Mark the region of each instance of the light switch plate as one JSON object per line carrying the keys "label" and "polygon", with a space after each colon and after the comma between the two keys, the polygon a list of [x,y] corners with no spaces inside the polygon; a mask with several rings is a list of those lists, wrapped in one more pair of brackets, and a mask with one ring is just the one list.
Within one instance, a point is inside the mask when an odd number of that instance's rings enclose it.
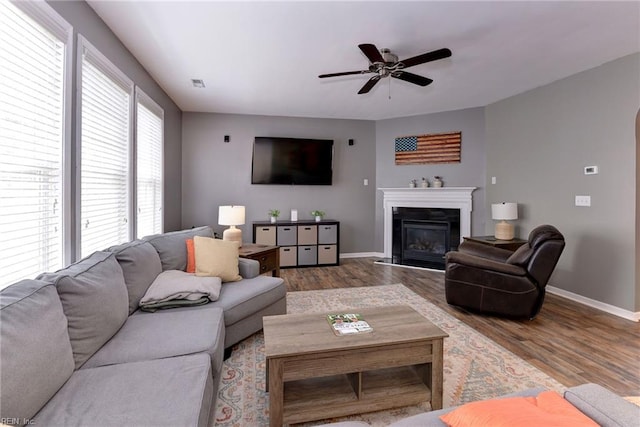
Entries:
{"label": "light switch plate", "polygon": [[576,195],[575,198],[575,206],[582,206],[587,207],[591,206],[591,201],[590,196],[586,195]]}

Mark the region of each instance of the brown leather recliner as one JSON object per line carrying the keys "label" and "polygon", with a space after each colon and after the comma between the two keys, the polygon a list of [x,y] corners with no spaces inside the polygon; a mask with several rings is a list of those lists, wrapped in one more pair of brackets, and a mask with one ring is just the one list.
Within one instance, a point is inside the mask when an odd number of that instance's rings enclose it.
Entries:
{"label": "brown leather recliner", "polygon": [[445,286],[446,300],[450,305],[462,307],[471,311],[500,315],[508,317],[533,319],[539,312],[544,300],[546,285],[557,263],[565,245],[564,236],[552,225],[541,225],[530,232],[528,242],[513,252],[469,241],[463,242],[456,251],[446,253]]}

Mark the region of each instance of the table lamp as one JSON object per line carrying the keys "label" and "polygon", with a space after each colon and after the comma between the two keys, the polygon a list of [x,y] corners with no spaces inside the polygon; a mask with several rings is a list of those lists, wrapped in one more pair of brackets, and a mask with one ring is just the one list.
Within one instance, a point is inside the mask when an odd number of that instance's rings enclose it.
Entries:
{"label": "table lamp", "polygon": [[517,203],[511,202],[503,202],[491,205],[492,219],[501,221],[495,225],[495,238],[501,240],[512,240],[514,237],[514,229],[513,225],[506,222],[508,220],[515,220],[518,218],[517,207]]}
{"label": "table lamp", "polygon": [[245,206],[219,206],[219,217],[218,221],[219,225],[226,225],[231,226],[223,232],[223,240],[228,241],[237,241],[241,247],[242,243],[242,231],[235,226],[245,224]]}

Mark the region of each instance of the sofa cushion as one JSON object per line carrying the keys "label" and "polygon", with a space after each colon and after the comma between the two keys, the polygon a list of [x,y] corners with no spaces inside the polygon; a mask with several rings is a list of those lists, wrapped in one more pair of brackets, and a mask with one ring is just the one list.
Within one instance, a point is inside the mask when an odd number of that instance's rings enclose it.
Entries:
{"label": "sofa cushion", "polygon": [[47,273],[40,275],[39,279],[55,284],[66,316],[68,320],[68,329],[75,362],[76,370],[113,336],[124,323],[128,316],[128,308],[129,298],[122,270],[113,253],[107,252],[96,252],[80,261],[54,273]]}
{"label": "sofa cushion", "polygon": [[286,297],[286,288],[283,284],[283,279],[275,277],[265,276],[259,276],[251,279],[247,279],[237,282],[224,283],[222,286],[219,299],[213,304],[224,309],[225,325],[229,326]]}
{"label": "sofa cushion", "polygon": [[229,282],[243,280],[239,273],[238,261],[239,257],[239,243],[234,241],[226,241],[218,239],[195,236],[194,238],[195,260],[196,276],[213,276],[220,277],[223,282]]}
{"label": "sofa cushion", "polygon": [[83,369],[106,365],[126,363],[199,353],[205,353],[210,356],[214,373],[218,373],[221,368],[225,335],[222,309],[213,307],[209,310],[185,309],[184,311],[168,310],[151,313],[137,312],[128,318],[126,322],[117,334],[110,340],[90,359],[84,364]]}
{"label": "sofa cushion", "polygon": [[0,371],[0,419],[10,418],[24,421],[32,418],[36,413],[64,384],[73,375],[74,361],[67,328],[67,321],[64,315],[62,305],[55,288],[52,284],[34,280],[24,280],[2,290],[0,294],[0,357],[2,364]]}
{"label": "sofa cushion", "polygon": [[142,240],[138,240],[109,248],[108,251],[114,253],[119,264],[123,271],[124,278],[128,293],[129,299],[129,314],[133,313],[138,307],[140,300],[143,296],[151,284],[162,271],[162,267],[158,253],[150,243]]}
{"label": "sofa cushion", "polygon": [[159,255],[162,266],[162,270],[186,270],[187,258],[186,240],[195,236],[214,237],[213,230],[208,226],[204,226],[185,230],[165,233],[143,237],[143,240],[147,241],[154,246]]}
{"label": "sofa cushion", "polygon": [[596,422],[603,427],[637,427],[640,422],[640,407],[623,399],[605,388],[596,384],[584,384],[568,389],[563,396],[573,405]]}
{"label": "sofa cushion", "polygon": [[[262,329],[262,316],[267,315],[286,314],[286,288],[281,278],[266,276],[259,276],[252,279],[244,279],[238,282],[231,282],[222,284],[219,300],[205,305],[190,307],[173,308],[164,312],[168,313],[173,313],[197,311],[206,311],[220,308],[224,310],[225,339],[225,349],[254,333]],[[134,316],[150,314],[138,310],[132,315]],[[154,315],[163,315],[163,312],[159,311]]]}
{"label": "sofa cushion", "polygon": [[187,356],[77,370],[64,386],[35,417],[34,424],[45,426],[142,426],[207,426],[215,397],[209,358],[204,353]]}
{"label": "sofa cushion", "polygon": [[239,258],[238,261],[239,273],[244,279],[248,279],[256,277],[260,274],[260,265],[259,261],[251,259],[243,258]]}

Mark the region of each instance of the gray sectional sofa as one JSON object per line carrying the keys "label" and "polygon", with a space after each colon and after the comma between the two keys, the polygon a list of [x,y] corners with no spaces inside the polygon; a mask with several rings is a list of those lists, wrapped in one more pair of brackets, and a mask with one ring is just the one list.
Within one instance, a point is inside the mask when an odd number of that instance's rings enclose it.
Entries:
{"label": "gray sectional sofa", "polygon": [[[601,427],[640,427],[640,407],[628,401],[599,385],[590,383],[568,388],[564,393],[564,398],[581,412],[590,418]],[[440,420],[440,416],[450,412],[458,407],[451,407],[435,411],[427,412],[402,419],[389,425],[388,427],[448,427],[445,423]],[[316,427],[369,427],[368,423],[357,421],[347,421],[320,425]],[[540,388],[531,388],[520,392],[502,396],[503,398],[510,397],[519,397],[535,396],[546,389]]]}
{"label": "gray sectional sofa", "polygon": [[218,300],[204,305],[146,312],[138,310],[140,300],[156,277],[164,270],[185,270],[187,259],[185,240],[196,235],[214,237],[210,226],[151,236],[94,253],[80,261],[54,273],[44,273],[34,280],[24,280],[1,290],[0,295],[0,416],[4,424],[17,425],[33,424],[52,426],[206,426],[212,424],[224,350],[261,329],[263,315],[286,313],[286,289],[282,279],[259,275],[258,261],[239,259],[239,271],[244,280],[222,284]]}

